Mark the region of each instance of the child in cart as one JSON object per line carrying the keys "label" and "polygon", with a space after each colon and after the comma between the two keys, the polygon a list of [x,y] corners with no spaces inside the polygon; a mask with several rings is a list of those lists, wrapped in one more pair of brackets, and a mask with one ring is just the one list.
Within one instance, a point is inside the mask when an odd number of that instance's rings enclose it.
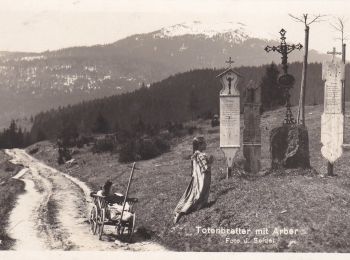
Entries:
{"label": "child in cart", "polygon": [[[97,191],[96,195],[100,196],[104,196],[106,201],[108,204],[108,208],[107,217],[111,220],[116,220],[120,217],[123,210],[124,197],[123,195],[119,193],[115,193],[111,194],[111,189],[113,184],[112,182],[108,180],[99,191]],[[130,209],[130,204],[126,201],[124,208],[124,210],[122,218],[123,221],[129,221],[132,217],[132,213],[130,213],[131,207]]]}

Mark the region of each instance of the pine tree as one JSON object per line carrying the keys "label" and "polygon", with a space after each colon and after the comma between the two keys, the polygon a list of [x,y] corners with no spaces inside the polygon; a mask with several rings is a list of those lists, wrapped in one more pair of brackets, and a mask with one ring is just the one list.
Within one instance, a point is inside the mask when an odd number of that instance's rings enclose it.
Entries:
{"label": "pine tree", "polygon": [[74,146],[76,144],[76,140],[78,137],[79,136],[77,128],[75,124],[73,123],[65,123],[58,137],[61,141],[63,146],[66,147]]}
{"label": "pine tree", "polygon": [[199,102],[197,94],[196,94],[194,86],[192,84],[191,90],[189,96],[189,100],[188,107],[191,113],[191,117],[193,121],[195,118],[195,113],[198,111],[199,107]]}
{"label": "pine tree", "polygon": [[108,122],[104,116],[103,116],[101,112],[100,112],[97,117],[94,126],[93,131],[96,133],[108,133],[109,131],[109,126]]}
{"label": "pine tree", "polygon": [[265,75],[264,75],[260,84],[261,89],[262,93],[262,105],[264,110],[268,110],[274,108],[283,104],[284,103],[283,92],[278,83],[278,78],[279,72],[276,65],[274,63],[270,63],[272,64],[266,68],[266,70]]}

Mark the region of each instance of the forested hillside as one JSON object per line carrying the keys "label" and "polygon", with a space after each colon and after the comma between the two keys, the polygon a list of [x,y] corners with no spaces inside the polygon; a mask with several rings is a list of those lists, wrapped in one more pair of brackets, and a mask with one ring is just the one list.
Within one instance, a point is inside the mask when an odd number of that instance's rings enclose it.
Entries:
{"label": "forested hillside", "polygon": [[[31,135],[34,140],[39,136],[47,138],[55,138],[64,126],[72,126],[77,129],[78,133],[91,133],[96,127],[97,118],[102,116],[108,125],[105,132],[114,132],[122,129],[129,130],[134,128],[136,123],[140,123],[148,127],[160,128],[170,122],[182,122],[195,117],[208,117],[219,112],[219,93],[221,86],[216,76],[223,70],[207,69],[202,69],[174,75],[164,80],[153,84],[148,88],[144,86],[134,92],[81,103],[76,105],[52,110],[38,114],[34,120],[34,124],[31,131]],[[313,105],[323,103],[323,83],[321,77],[321,63],[308,64],[308,80],[306,98],[306,104]],[[252,79],[260,84],[268,66],[269,65],[257,67],[243,67],[235,68],[243,77],[238,84],[243,100],[245,84]],[[291,101],[294,106],[298,103],[302,63],[292,63],[289,67],[289,72],[295,76],[297,82],[291,92]],[[269,108],[268,103],[263,106]],[[350,70],[347,66],[347,75]]]}

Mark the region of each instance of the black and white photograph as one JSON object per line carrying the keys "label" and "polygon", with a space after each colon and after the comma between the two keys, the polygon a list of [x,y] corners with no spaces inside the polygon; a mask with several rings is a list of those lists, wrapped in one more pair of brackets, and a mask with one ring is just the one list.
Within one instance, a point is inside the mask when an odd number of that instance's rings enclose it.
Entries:
{"label": "black and white photograph", "polygon": [[247,0],[0,0],[0,256],[7,253],[25,260],[27,251],[47,254],[53,252],[77,253],[98,252],[112,255],[116,252],[151,253],[165,253],[168,258],[174,253],[205,252],[272,253],[294,256],[304,253],[350,253],[350,68],[346,52],[350,37],[350,2],[325,0]]}

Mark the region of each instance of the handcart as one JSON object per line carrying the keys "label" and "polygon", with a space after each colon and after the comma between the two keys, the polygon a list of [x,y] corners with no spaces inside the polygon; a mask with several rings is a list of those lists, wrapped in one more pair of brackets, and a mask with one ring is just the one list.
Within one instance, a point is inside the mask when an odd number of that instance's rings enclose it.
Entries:
{"label": "handcart", "polygon": [[97,234],[100,240],[101,240],[103,234],[104,226],[107,225],[115,226],[118,235],[122,235],[126,231],[129,237],[130,243],[134,232],[136,220],[136,215],[134,211],[134,205],[138,200],[135,198],[128,198],[128,194],[135,166],[134,162],[132,169],[129,180],[125,196],[121,194],[116,193],[111,196],[106,196],[100,195],[93,191],[90,195],[93,201],[93,205],[89,215],[90,228],[93,234]]}

